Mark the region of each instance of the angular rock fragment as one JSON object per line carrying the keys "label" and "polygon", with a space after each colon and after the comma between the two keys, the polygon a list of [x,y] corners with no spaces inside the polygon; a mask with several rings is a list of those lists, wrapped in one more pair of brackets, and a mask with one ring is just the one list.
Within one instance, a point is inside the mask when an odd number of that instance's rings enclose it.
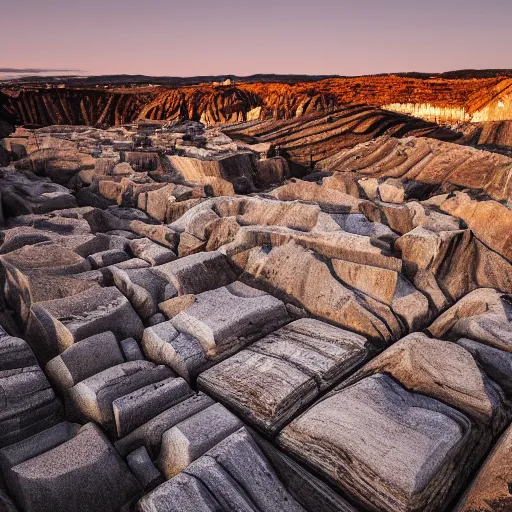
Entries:
{"label": "angular rock fragment", "polygon": [[123,353],[124,357],[126,361],[130,361],[143,360],[144,358],[138,344],[136,340],[132,338],[128,338],[121,341],[119,344]]}
{"label": "angular rock fragment", "polygon": [[475,359],[483,369],[487,375],[491,377],[502,389],[509,398],[512,393],[512,383],[510,377],[512,369],[512,353],[503,351],[485,344],[464,338],[460,338],[457,343],[471,353]]}
{"label": "angular rock fragment", "polygon": [[215,404],[182,421],[164,433],[162,437],[162,446],[158,462],[159,467],[168,479],[176,475],[209,450],[242,427],[241,421],[220,404]]}
{"label": "angular rock fragment", "polygon": [[195,294],[230,284],[237,279],[237,272],[230,263],[227,257],[219,252],[210,252],[191,255],[163,265],[157,266],[152,269],[155,273],[174,285],[177,290],[179,295],[191,294]]}
{"label": "angular rock fragment", "polygon": [[411,285],[400,273],[392,270],[335,259],[331,263],[337,276],[346,284],[390,306],[394,313],[403,319],[409,331],[421,329],[427,322],[430,316],[428,299]]}
{"label": "angular rock fragment", "polygon": [[214,404],[213,400],[204,394],[198,394],[190,397],[170,407],[133,431],[129,434],[115,443],[116,450],[124,457],[132,451],[144,445],[151,457],[156,458],[159,452],[163,434],[174,426]]}
{"label": "angular rock fragment", "polygon": [[209,363],[204,350],[200,343],[192,335],[185,333],[181,333],[177,331],[170,320],[148,328],[144,332],[142,342],[143,349],[145,354],[149,359],[157,364],[164,364],[171,368],[188,382],[191,382],[199,372],[208,367]]}
{"label": "angular rock fragment", "polygon": [[233,241],[240,227],[235,217],[224,217],[212,222],[209,226],[209,232],[208,241],[206,247],[206,252],[215,251],[220,248],[220,247]]}
{"label": "angular rock fragment", "polygon": [[166,221],[166,215],[168,203],[175,201],[175,197],[173,196],[173,192],[176,187],[174,184],[170,184],[158,189],[140,194],[138,198],[138,206],[152,217],[162,222]]}
{"label": "angular rock fragment", "polygon": [[127,456],[127,463],[130,469],[134,474],[145,489],[154,487],[160,483],[163,479],[161,474],[153,463],[144,447],[140,447]]}
{"label": "angular rock fragment", "polygon": [[282,226],[300,231],[310,231],[316,225],[320,211],[320,208],[316,205],[302,203],[297,201],[289,202],[247,198],[242,204],[242,208],[240,213],[236,219],[239,224],[243,226],[251,225],[272,226]]}
{"label": "angular rock fragment", "polygon": [[259,246],[268,246],[277,247],[291,242],[313,251],[327,258],[333,258],[400,271],[402,267],[402,262],[391,254],[389,244],[382,240],[380,244],[372,243],[372,239],[367,236],[362,236],[343,231],[315,232],[307,233],[280,227],[250,226],[240,228],[233,242],[222,249],[226,254],[231,255]]}
{"label": "angular rock fragment", "polygon": [[23,339],[11,336],[0,326],[0,371],[18,369],[33,366],[37,366],[37,361],[33,352],[28,344]]}
{"label": "angular rock fragment", "polygon": [[117,339],[124,339],[128,337],[140,338],[143,332],[143,324],[124,295],[114,287],[109,287],[89,290],[64,299],[42,302],[32,308],[34,323],[32,328],[39,330],[46,341],[48,349],[48,355],[54,356],[67,348],[75,342],[109,330],[115,334]]}
{"label": "angular rock fragment", "polygon": [[154,272],[149,268],[130,269],[124,270],[117,267],[112,267],[111,273],[115,286],[127,297],[135,310],[143,320],[147,321],[158,312],[158,304],[163,301],[172,297],[176,294],[176,290],[173,285]]}
{"label": "angular rock fragment", "polygon": [[[328,266],[314,252],[306,250],[293,242],[274,248],[270,251],[262,248],[255,248],[243,264],[246,275],[254,279],[258,286],[267,289],[279,297],[297,304],[316,316],[369,337],[378,343],[384,343],[394,337],[399,337],[402,329],[390,310],[382,311],[382,304],[374,304],[379,313],[374,314],[357,296],[333,276]],[[380,314],[387,315],[386,323],[381,320]]]}
{"label": "angular rock fragment", "polygon": [[225,287],[195,295],[195,301],[191,306],[174,317],[170,322],[180,332],[189,334],[197,339],[207,356],[213,358],[221,356],[226,357],[241,348],[255,338],[260,337],[280,326],[288,321],[288,314],[284,305],[281,301],[263,292],[256,291],[242,284],[245,293]]}
{"label": "angular rock fragment", "polygon": [[143,239],[133,240],[130,244],[130,248],[133,254],[136,258],[140,258],[148,262],[152,266],[161,265],[167,263],[176,259],[176,255],[170,250],[157,244],[146,238],[141,238]]}
{"label": "angular rock fragment", "polygon": [[432,339],[422,333],[413,333],[398,341],[367,364],[358,375],[357,378],[374,373],[381,373],[391,376],[411,391],[432,397],[461,411],[475,421],[493,425],[493,431],[499,431],[508,418],[503,392],[497,384],[482,371],[470,352],[461,346],[447,341]]}
{"label": "angular rock fragment", "polygon": [[489,247],[497,252],[510,261],[512,260],[512,240],[511,236],[512,220],[512,211],[506,206],[501,204],[496,201],[478,201],[470,198],[468,194],[461,192],[456,192],[452,197],[448,197],[440,206],[441,210],[462,219],[481,241]]}
{"label": "angular rock fragment", "polygon": [[69,189],[62,186],[37,177],[29,173],[22,173],[13,171],[3,170],[0,173],[0,192],[2,199],[2,204],[3,212],[6,217],[11,217],[22,214],[38,214],[50,212],[57,209],[72,208],[77,206],[76,201]]}
{"label": "angular rock fragment", "polygon": [[112,404],[118,437],[122,437],[126,435],[142,425],[168,408],[192,396],[193,392],[183,379],[171,377],[167,379],[142,387],[128,394],[114,400]]}
{"label": "angular rock fragment", "polygon": [[392,178],[388,178],[382,183],[378,187],[378,193],[382,202],[395,203],[399,204],[405,202],[405,191],[403,186],[402,181]]}
{"label": "angular rock fragment", "polygon": [[195,295],[191,294],[187,294],[172,298],[159,304],[159,310],[169,319],[171,319],[182,311],[188,309],[195,301]]}
{"label": "angular rock fragment", "polygon": [[147,361],[134,361],[121,364],[105,370],[76,384],[69,392],[69,404],[75,412],[77,416],[91,421],[95,421],[110,430],[114,430],[115,417],[112,405],[115,400],[143,387],[174,376],[170,370],[163,366],[157,366]]}
{"label": "angular rock fragment", "polygon": [[455,509],[456,512],[501,512],[511,509],[512,505],[512,495],[511,491],[512,477],[512,427],[509,427],[498,441],[482,467]]}
{"label": "angular rock fragment", "polygon": [[181,258],[204,251],[206,247],[206,243],[202,240],[187,232],[183,232],[180,236],[180,242],[178,248],[178,254],[179,258]]}
{"label": "angular rock fragment", "polygon": [[71,250],[57,244],[51,243],[43,242],[38,244],[27,246],[9,253],[2,256],[1,259],[23,272],[29,272],[35,270],[43,270],[58,275],[67,275],[87,271],[91,269],[90,264],[83,258]]}
{"label": "angular rock fragment", "polygon": [[56,386],[62,389],[69,389],[79,382],[100,372],[114,366],[124,363],[124,359],[117,342],[116,338],[112,332],[106,332],[85,339],[73,344],[58,356],[48,362],[45,369],[51,380]]}
{"label": "angular rock fragment", "polygon": [[186,470],[160,486],[142,499],[138,505],[141,512],[183,512],[219,510],[263,510],[271,512],[304,512],[304,509],[286,489],[280,481],[269,462],[246,430],[242,429],[230,436],[189,466]]}
{"label": "angular rock fragment", "polygon": [[343,213],[359,213],[359,206],[363,201],[350,195],[333,188],[326,187],[321,184],[299,180],[291,180],[293,181],[273,190],[270,195],[282,201],[292,201],[296,200],[305,201],[318,204],[324,212],[344,214]]}
{"label": "angular rock fragment", "polygon": [[507,296],[500,293],[493,289],[483,289],[473,291],[465,296],[452,307],[438,317],[430,326],[428,330],[431,335],[437,337],[447,337],[453,339],[464,337],[487,344],[503,351],[512,352],[512,326],[509,321],[512,317],[512,307]]}
{"label": "angular rock fragment", "polygon": [[54,425],[60,421],[62,411],[60,403],[56,397],[44,374],[38,366],[30,366],[24,368],[12,369],[0,371],[0,393],[2,397],[0,404],[0,448],[15,443]]}
{"label": "angular rock fragment", "polygon": [[77,434],[81,427],[81,425],[66,422],[62,422],[55,425],[27,438],[10,445],[0,450],[0,467],[2,475],[7,487],[13,487],[12,476],[11,469],[21,463],[38,456],[70,440]]}
{"label": "angular rock fragment", "polygon": [[97,269],[112,265],[115,265],[122,262],[130,259],[130,257],[125,251],[118,249],[110,249],[110,250],[97,253],[88,256],[88,260],[90,263],[92,268]]}
{"label": "angular rock fragment", "polygon": [[434,232],[457,230],[461,228],[459,220],[452,216],[443,214],[428,206],[417,201],[411,201],[404,204],[398,204],[379,202],[362,204],[361,210],[367,217],[370,221],[386,223],[393,230],[401,234],[407,233],[417,227],[422,227]]}

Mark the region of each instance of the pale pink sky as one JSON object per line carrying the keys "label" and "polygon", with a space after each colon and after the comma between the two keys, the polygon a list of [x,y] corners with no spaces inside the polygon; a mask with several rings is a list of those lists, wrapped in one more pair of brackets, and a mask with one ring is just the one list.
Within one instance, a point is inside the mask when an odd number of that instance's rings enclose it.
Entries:
{"label": "pale pink sky", "polygon": [[78,69],[97,74],[117,73],[177,76],[268,73],[327,74],[353,75],[386,72],[413,71],[435,72],[469,68],[512,68],[510,28],[512,24],[512,0],[326,0],[262,0],[258,1],[230,0],[146,0],[4,0],[1,8],[2,18],[0,67],[27,68]]}

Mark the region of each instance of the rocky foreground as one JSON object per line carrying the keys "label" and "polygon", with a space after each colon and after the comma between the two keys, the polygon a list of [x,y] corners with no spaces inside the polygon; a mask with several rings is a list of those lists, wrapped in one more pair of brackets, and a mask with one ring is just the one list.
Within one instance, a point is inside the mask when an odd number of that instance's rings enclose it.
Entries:
{"label": "rocky foreground", "polygon": [[0,280],[0,510],[30,512],[308,511],[475,512],[512,510],[512,257],[510,196],[512,157],[451,143],[448,131],[413,120],[408,124],[363,108],[349,108],[298,126],[292,122],[235,126],[225,133],[191,122],[162,126],[140,125],[107,129],[63,126],[35,130],[19,129],[5,140],[0,178],[1,215]]}

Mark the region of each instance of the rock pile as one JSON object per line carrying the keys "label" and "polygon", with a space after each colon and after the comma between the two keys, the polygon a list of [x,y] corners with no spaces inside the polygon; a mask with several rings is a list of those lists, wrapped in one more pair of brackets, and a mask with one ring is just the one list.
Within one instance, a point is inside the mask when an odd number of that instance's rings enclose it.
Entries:
{"label": "rock pile", "polygon": [[[386,512],[501,511],[510,508],[512,391],[512,258],[509,246],[508,157],[424,138],[380,138],[324,158],[325,172],[289,179],[283,158],[262,158],[262,143],[239,146],[232,138],[189,124],[146,137],[163,146],[177,142],[188,150],[120,150],[106,140],[114,131],[68,129],[54,133],[38,148],[39,133],[20,130],[10,142],[11,165],[0,170],[1,215],[0,282],[0,503],[7,511],[160,512],[209,510]],[[40,152],[56,148],[62,142],[46,166],[37,164]],[[464,161],[467,155],[486,173],[474,174]],[[115,134],[134,144],[135,134],[126,129]]]}

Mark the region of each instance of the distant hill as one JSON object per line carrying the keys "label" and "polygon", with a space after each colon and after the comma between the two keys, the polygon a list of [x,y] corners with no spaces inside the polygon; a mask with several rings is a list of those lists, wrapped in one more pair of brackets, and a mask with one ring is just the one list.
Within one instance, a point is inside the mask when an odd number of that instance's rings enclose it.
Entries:
{"label": "distant hill", "polygon": [[70,87],[117,86],[139,86],[143,85],[176,86],[196,85],[211,82],[222,82],[229,79],[237,83],[270,83],[274,82],[283,83],[314,82],[332,78],[362,78],[375,76],[380,77],[393,76],[420,79],[425,80],[433,78],[452,79],[476,79],[502,77],[512,77],[512,69],[461,70],[439,73],[409,72],[387,73],[371,75],[352,76],[333,75],[257,74],[246,76],[229,75],[180,77],[159,77],[143,75],[130,75],[126,74],[112,75],[68,76],[74,70],[57,70],[67,75],[44,76],[44,80],[38,73],[43,73],[47,74],[53,70],[41,70],[0,68],[0,73],[25,73],[34,75],[5,80],[4,83],[20,85],[27,84],[33,85],[46,84],[63,84]]}

